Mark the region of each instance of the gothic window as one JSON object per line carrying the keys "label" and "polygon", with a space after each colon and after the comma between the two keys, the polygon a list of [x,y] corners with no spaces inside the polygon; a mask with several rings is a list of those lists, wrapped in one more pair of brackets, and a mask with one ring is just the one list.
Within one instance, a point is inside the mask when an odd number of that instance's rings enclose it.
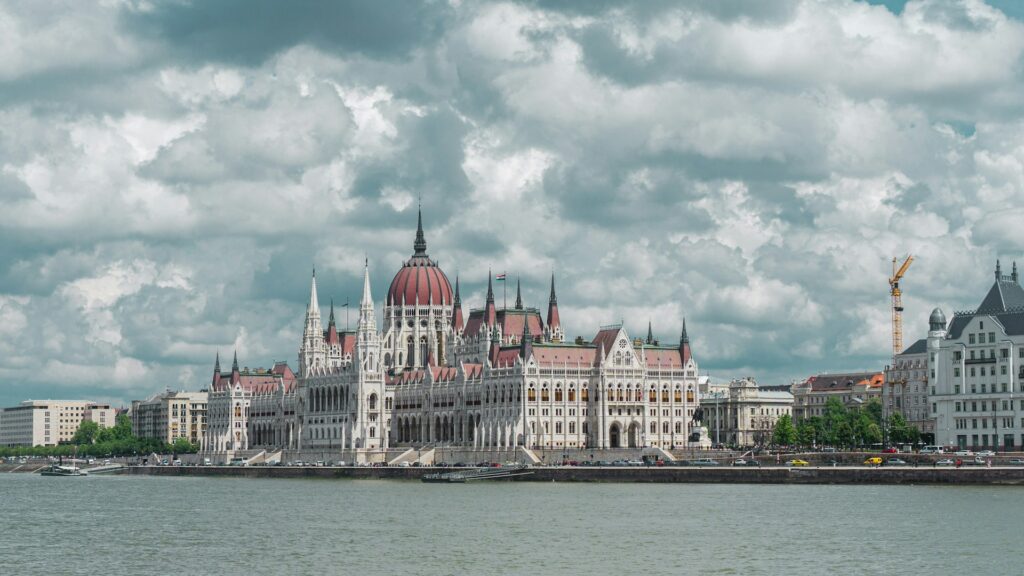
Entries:
{"label": "gothic window", "polygon": [[678,403],[682,402],[682,396],[681,391],[677,386],[675,390],[674,397],[674,402]]}
{"label": "gothic window", "polygon": [[582,427],[582,432],[583,434],[587,434],[588,432],[588,424],[587,422],[583,422]]}
{"label": "gothic window", "polygon": [[544,401],[548,401],[549,399],[549,393],[546,385],[542,388],[541,393],[541,400]]}
{"label": "gothic window", "polygon": [[536,401],[536,395],[534,387],[531,385],[528,390],[528,395],[527,393],[528,401]]}
{"label": "gothic window", "polygon": [[588,386],[585,385],[581,390],[581,400],[585,402],[589,401],[589,391]]}
{"label": "gothic window", "polygon": [[562,422],[556,422],[555,425],[555,433],[560,434],[562,433]]}
{"label": "gothic window", "polygon": [[368,399],[369,407],[370,410],[374,410],[376,409],[377,401],[377,395],[375,394],[371,394]]}
{"label": "gothic window", "polygon": [[235,409],[235,418],[240,418],[241,416],[241,406],[240,404],[236,404]]}
{"label": "gothic window", "polygon": [[576,431],[576,423],[574,422],[570,422],[569,421],[568,430],[570,434],[574,434]]}
{"label": "gothic window", "polygon": [[562,390],[560,385],[558,385],[555,390],[555,401],[560,403],[563,399],[563,395]]}
{"label": "gothic window", "polygon": [[576,396],[575,389],[574,387],[570,387],[568,391],[568,401],[571,402],[575,402],[576,398],[574,397]]}
{"label": "gothic window", "polygon": [[656,402],[657,400],[657,395],[656,390],[652,387],[649,392],[648,398],[649,402]]}
{"label": "gothic window", "polygon": [[664,404],[665,403],[669,402],[669,393],[666,387],[662,391],[661,400]]}
{"label": "gothic window", "polygon": [[619,385],[618,390],[618,401],[624,401],[625,398],[623,394],[623,390],[621,385]]}
{"label": "gothic window", "polygon": [[656,434],[657,432],[657,427],[655,422],[651,422],[649,427],[650,429],[650,433],[652,434]]}
{"label": "gothic window", "polygon": [[677,433],[678,434],[682,432],[681,427],[681,422],[676,421],[674,428],[676,434]]}
{"label": "gothic window", "polygon": [[408,367],[412,367],[414,360],[414,343],[413,339],[410,335],[407,340],[406,365]]}
{"label": "gothic window", "polygon": [[669,433],[669,424],[667,421],[662,423],[662,432],[665,434]]}

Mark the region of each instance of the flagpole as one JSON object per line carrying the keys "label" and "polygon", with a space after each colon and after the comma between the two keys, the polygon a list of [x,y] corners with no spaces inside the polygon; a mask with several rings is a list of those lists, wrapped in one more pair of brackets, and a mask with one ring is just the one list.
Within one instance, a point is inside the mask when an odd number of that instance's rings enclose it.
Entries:
{"label": "flagpole", "polygon": [[507,311],[507,273],[503,269],[503,276],[502,280],[503,286],[503,309]]}
{"label": "flagpole", "polygon": [[350,330],[349,329],[349,310],[350,308],[349,303],[349,299],[347,296],[345,305],[346,311],[346,331]]}

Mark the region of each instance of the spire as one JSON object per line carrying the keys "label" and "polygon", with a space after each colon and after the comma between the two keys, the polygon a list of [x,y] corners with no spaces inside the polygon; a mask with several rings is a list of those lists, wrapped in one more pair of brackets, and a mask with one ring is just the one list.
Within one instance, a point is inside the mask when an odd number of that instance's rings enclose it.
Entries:
{"label": "spire", "polygon": [[995,278],[997,281],[1001,279],[1001,270],[1000,261],[997,259],[995,271]]}
{"label": "spire", "polygon": [[216,373],[220,373],[221,369],[220,367],[219,356],[219,350],[216,354],[215,364],[214,371]]}
{"label": "spire", "polygon": [[646,342],[647,345],[652,345],[654,341],[653,337],[651,320],[650,322],[649,320]]}
{"label": "spire", "polygon": [[1013,282],[1018,282],[1018,275],[1017,266],[1015,261],[1013,261],[1011,278]]}
{"label": "spire", "polygon": [[371,288],[368,267],[368,258],[364,262],[364,281],[363,292],[360,307],[360,313],[358,326],[361,331],[376,331],[375,320],[374,306],[371,294]]}
{"label": "spire", "polygon": [[310,300],[307,309],[307,315],[314,312],[316,316],[319,317],[319,309],[317,293],[317,289],[315,271],[315,266],[312,274]]}
{"label": "spire", "polygon": [[524,317],[523,333],[521,337],[520,348],[520,354],[524,362],[527,360],[532,353],[532,336],[529,329],[528,317]]}
{"label": "spire", "polygon": [[515,310],[523,310],[523,305],[521,295],[521,289],[520,280],[517,275],[517,286],[516,290],[517,292],[515,306]]}
{"label": "spire", "polygon": [[551,283],[551,288],[547,316],[547,323],[548,337],[553,341],[560,341],[564,335],[560,325],[560,320],[555,289],[555,284],[554,275],[552,272]]}
{"label": "spire", "polygon": [[464,326],[463,316],[461,306],[460,288],[459,277],[456,275],[456,283],[452,314],[452,326],[455,333],[462,333]]}
{"label": "spire", "polygon": [[422,213],[421,206],[418,206],[418,223],[416,237],[414,244],[414,256],[426,256],[426,247],[427,249],[422,223]]}
{"label": "spire", "polygon": [[681,360],[684,365],[689,361],[692,356],[689,340],[687,332],[685,318],[683,320],[681,334],[680,338],[679,349]]}
{"label": "spire", "polygon": [[496,315],[496,311],[492,283],[492,273],[490,269],[488,271],[488,289],[485,307],[485,316],[484,320],[486,325],[491,326],[496,326],[497,322]]}
{"label": "spire", "polygon": [[237,348],[234,352],[234,355],[232,367],[232,372],[238,372],[239,368],[237,356]]}
{"label": "spire", "polygon": [[329,327],[334,327],[335,325],[335,318],[333,300],[333,296],[330,300],[330,308],[329,323]]}
{"label": "spire", "polygon": [[494,297],[492,283],[492,272],[489,267],[488,274],[488,289],[486,299],[486,303],[494,303]]}

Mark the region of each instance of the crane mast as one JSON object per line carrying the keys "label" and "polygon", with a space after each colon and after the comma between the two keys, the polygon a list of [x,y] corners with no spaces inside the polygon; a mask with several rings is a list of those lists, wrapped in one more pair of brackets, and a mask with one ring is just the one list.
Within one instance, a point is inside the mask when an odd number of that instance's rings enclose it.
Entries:
{"label": "crane mast", "polygon": [[902,295],[899,283],[909,267],[913,260],[913,255],[908,255],[901,265],[897,267],[899,260],[894,257],[892,261],[893,273],[889,280],[892,303],[892,346],[893,366],[895,366],[895,358],[903,350],[902,323],[902,314],[903,310],[902,301]]}

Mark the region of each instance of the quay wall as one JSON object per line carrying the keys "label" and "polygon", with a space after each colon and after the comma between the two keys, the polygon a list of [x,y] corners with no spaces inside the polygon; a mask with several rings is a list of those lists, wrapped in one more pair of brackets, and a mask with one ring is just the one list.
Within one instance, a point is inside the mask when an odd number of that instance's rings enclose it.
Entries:
{"label": "quay wall", "polygon": [[[915,484],[1024,485],[1024,467],[978,467],[959,468],[922,468],[812,467],[804,468],[770,467],[757,468],[725,467],[535,467],[530,475],[515,477],[515,481],[563,482],[708,483],[819,484]],[[426,473],[451,472],[451,468],[427,467],[304,467],[270,466],[237,467],[219,466],[132,466],[125,473],[137,475],[272,478],[377,479],[417,480]]]}

